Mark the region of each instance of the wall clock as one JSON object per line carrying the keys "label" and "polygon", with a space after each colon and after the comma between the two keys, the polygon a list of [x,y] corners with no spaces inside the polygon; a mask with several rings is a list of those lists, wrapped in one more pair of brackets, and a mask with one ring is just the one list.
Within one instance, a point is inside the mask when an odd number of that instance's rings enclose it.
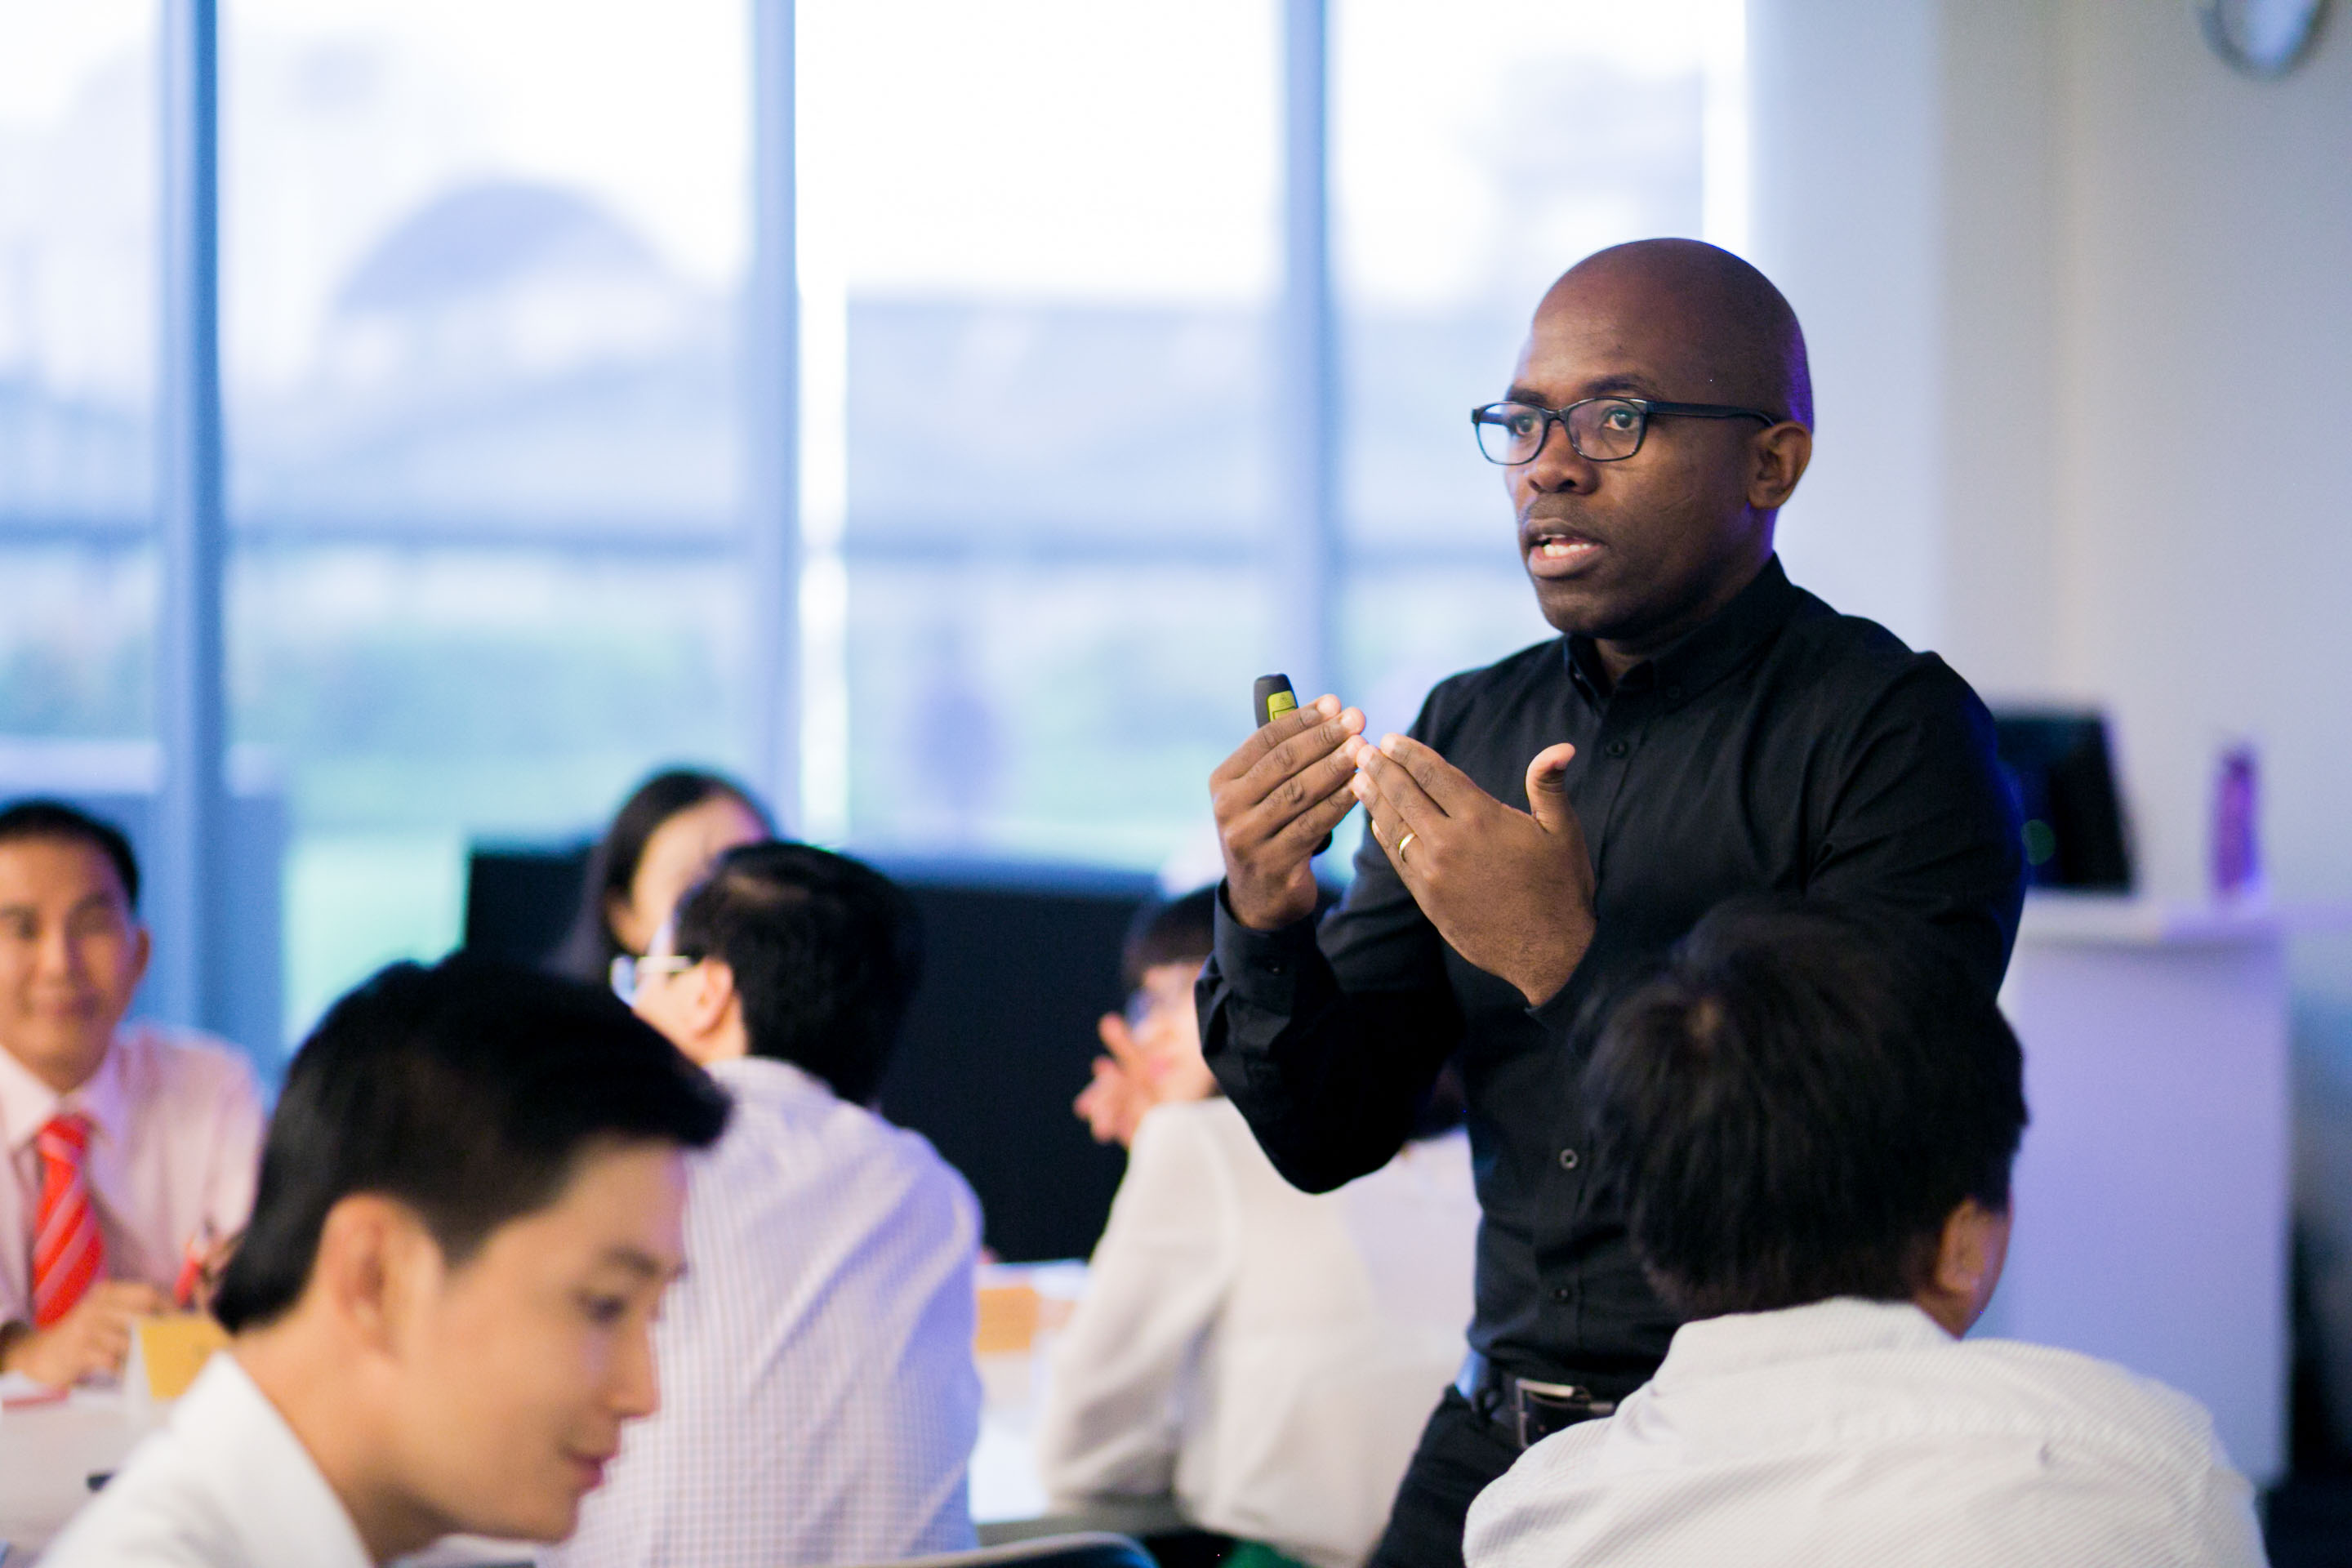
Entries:
{"label": "wall clock", "polygon": [[2227,63],[2247,75],[2264,79],[2283,76],[2305,56],[2318,28],[2327,0],[2195,0],[2199,18],[2209,46]]}

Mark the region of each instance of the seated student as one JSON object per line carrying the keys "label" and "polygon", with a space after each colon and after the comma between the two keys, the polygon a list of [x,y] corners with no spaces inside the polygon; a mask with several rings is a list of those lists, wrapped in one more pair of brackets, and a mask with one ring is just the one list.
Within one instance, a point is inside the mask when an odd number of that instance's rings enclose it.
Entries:
{"label": "seated student", "polygon": [[1609,1021],[1584,1078],[1601,1167],[1625,1173],[1632,1246],[1664,1297],[1689,1315],[1655,1376],[1608,1417],[1569,1427],[1534,1446],[1472,1505],[1465,1545],[1472,1568],[1559,1568],[1566,1564],[2008,1565],[2076,1568],[2261,1564],[2249,1484],[2230,1468],[2201,1407],[2165,1387],[2082,1354],[2009,1341],[1961,1341],[1995,1289],[2008,1242],[2010,1170],[2025,1120],[2020,1047],[1994,1005],[1940,952],[1874,919],[1813,906],[1719,909],[1684,941],[1663,975],[1628,999]]}
{"label": "seated student", "polygon": [[608,984],[614,959],[642,955],[684,891],[700,879],[717,856],[738,845],[772,838],[776,834],[768,812],[746,787],[720,774],[701,770],[670,769],[646,778],[621,806],[589,860],[580,910],[552,966],[559,972],[599,984]]}
{"label": "seated student", "polygon": [[121,831],[63,803],[28,799],[0,809],[0,1368],[58,1385],[119,1370],[128,1351],[130,1318],[186,1300],[210,1251],[243,1226],[254,1187],[262,1129],[260,1099],[246,1059],[221,1041],[123,1021],[148,963],[151,939],[138,920],[139,868]]}
{"label": "seated student", "polygon": [[1477,1212],[1465,1136],[1430,1126],[1383,1168],[1327,1195],[1301,1194],[1276,1174],[1234,1107],[1219,1096],[1202,1057],[1191,987],[1212,947],[1213,888],[1164,905],[1130,939],[1126,967],[1135,993],[1132,1036],[1105,1034],[1150,1099],[1133,1134],[1130,1159],[1080,1301],[1054,1351],[1035,1448],[1049,1494],[1069,1507],[1097,1497],[1173,1492],[1192,1522],[1243,1542],[1227,1563],[1301,1561],[1323,1568],[1351,1568],[1370,1552],[1430,1409],[1460,1364],[1472,1302],[1472,1258]]}
{"label": "seated student", "polygon": [[920,973],[920,931],[912,901],[887,878],[856,861],[798,843],[765,843],[731,849],[686,897],[635,972],[636,1009],[736,1096],[737,1120],[724,1141],[693,1169],[687,1222],[691,1272],[667,1301],[656,1337],[667,1407],[632,1433],[607,1489],[588,1505],[578,1534],[556,1559],[578,1566],[688,1563],[705,1568],[867,1563],[971,1547],[966,1468],[978,1435],[981,1391],[972,1352],[979,1207],[968,1185],[919,1134],[894,1127],[869,1110]]}
{"label": "seated student", "polygon": [[650,1325],[664,1288],[682,1268],[683,1152],[710,1145],[729,1116],[724,1093],[609,996],[570,982],[459,957],[429,970],[404,963],[385,970],[335,1005],[292,1062],[269,1131],[253,1217],[213,1306],[234,1339],[43,1559],[47,1568],[350,1568],[408,1554],[451,1532],[547,1541],[565,1535],[618,1446],[622,1425],[656,1406]]}

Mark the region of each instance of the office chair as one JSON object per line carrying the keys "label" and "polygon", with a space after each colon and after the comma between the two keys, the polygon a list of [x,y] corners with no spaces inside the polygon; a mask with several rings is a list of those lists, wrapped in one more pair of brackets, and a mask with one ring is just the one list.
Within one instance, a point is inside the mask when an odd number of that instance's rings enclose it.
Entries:
{"label": "office chair", "polygon": [[1085,1531],[1020,1541],[969,1552],[926,1556],[886,1564],[870,1564],[866,1568],[1150,1568],[1155,1562],[1133,1538],[1105,1531]]}

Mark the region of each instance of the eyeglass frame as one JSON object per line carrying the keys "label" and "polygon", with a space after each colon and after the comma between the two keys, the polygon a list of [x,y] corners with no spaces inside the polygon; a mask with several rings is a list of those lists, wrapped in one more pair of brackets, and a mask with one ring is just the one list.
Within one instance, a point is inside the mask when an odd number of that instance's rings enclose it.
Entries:
{"label": "eyeglass frame", "polygon": [[[1480,427],[1503,422],[1481,417],[1495,409],[1505,407],[1523,408],[1541,414],[1545,421],[1538,443],[1527,458],[1515,460],[1492,457],[1480,439],[1477,443],[1482,458],[1496,466],[1519,467],[1537,460],[1549,442],[1550,429],[1555,422],[1565,434],[1573,451],[1586,461],[1599,463],[1622,461],[1638,455],[1645,439],[1650,420],[1655,416],[1716,418],[1755,418],[1769,427],[1783,422],[1783,417],[1760,409],[1744,406],[1673,402],[1615,395],[1602,395],[1581,399],[1556,409],[1528,401],[1509,398],[1474,407],[1470,412],[1475,436]],[[1567,417],[1575,409],[1594,403],[1622,403],[1642,412],[1643,428],[1635,438],[1633,450],[1616,457],[1596,457],[1583,451]]]}
{"label": "eyeglass frame", "polygon": [[614,956],[608,967],[608,982],[611,989],[624,1003],[634,1006],[646,979],[655,974],[671,976],[684,973],[703,961],[699,958],[677,953],[637,955],[624,953]]}

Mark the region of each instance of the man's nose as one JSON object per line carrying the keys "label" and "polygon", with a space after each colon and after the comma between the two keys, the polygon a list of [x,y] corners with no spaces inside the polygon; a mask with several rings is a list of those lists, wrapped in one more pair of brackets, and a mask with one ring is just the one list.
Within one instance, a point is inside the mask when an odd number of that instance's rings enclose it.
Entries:
{"label": "man's nose", "polygon": [[613,1366],[609,1401],[611,1408],[625,1420],[653,1415],[659,1407],[659,1384],[650,1322],[644,1322],[624,1335]]}
{"label": "man's nose", "polygon": [[1591,491],[1598,481],[1598,467],[1576,450],[1562,419],[1548,421],[1543,443],[1535,457],[1517,470],[1521,482],[1543,493]]}
{"label": "man's nose", "polygon": [[80,973],[84,967],[79,944],[62,921],[43,930],[36,941],[36,961],[37,973],[45,979],[69,978]]}

